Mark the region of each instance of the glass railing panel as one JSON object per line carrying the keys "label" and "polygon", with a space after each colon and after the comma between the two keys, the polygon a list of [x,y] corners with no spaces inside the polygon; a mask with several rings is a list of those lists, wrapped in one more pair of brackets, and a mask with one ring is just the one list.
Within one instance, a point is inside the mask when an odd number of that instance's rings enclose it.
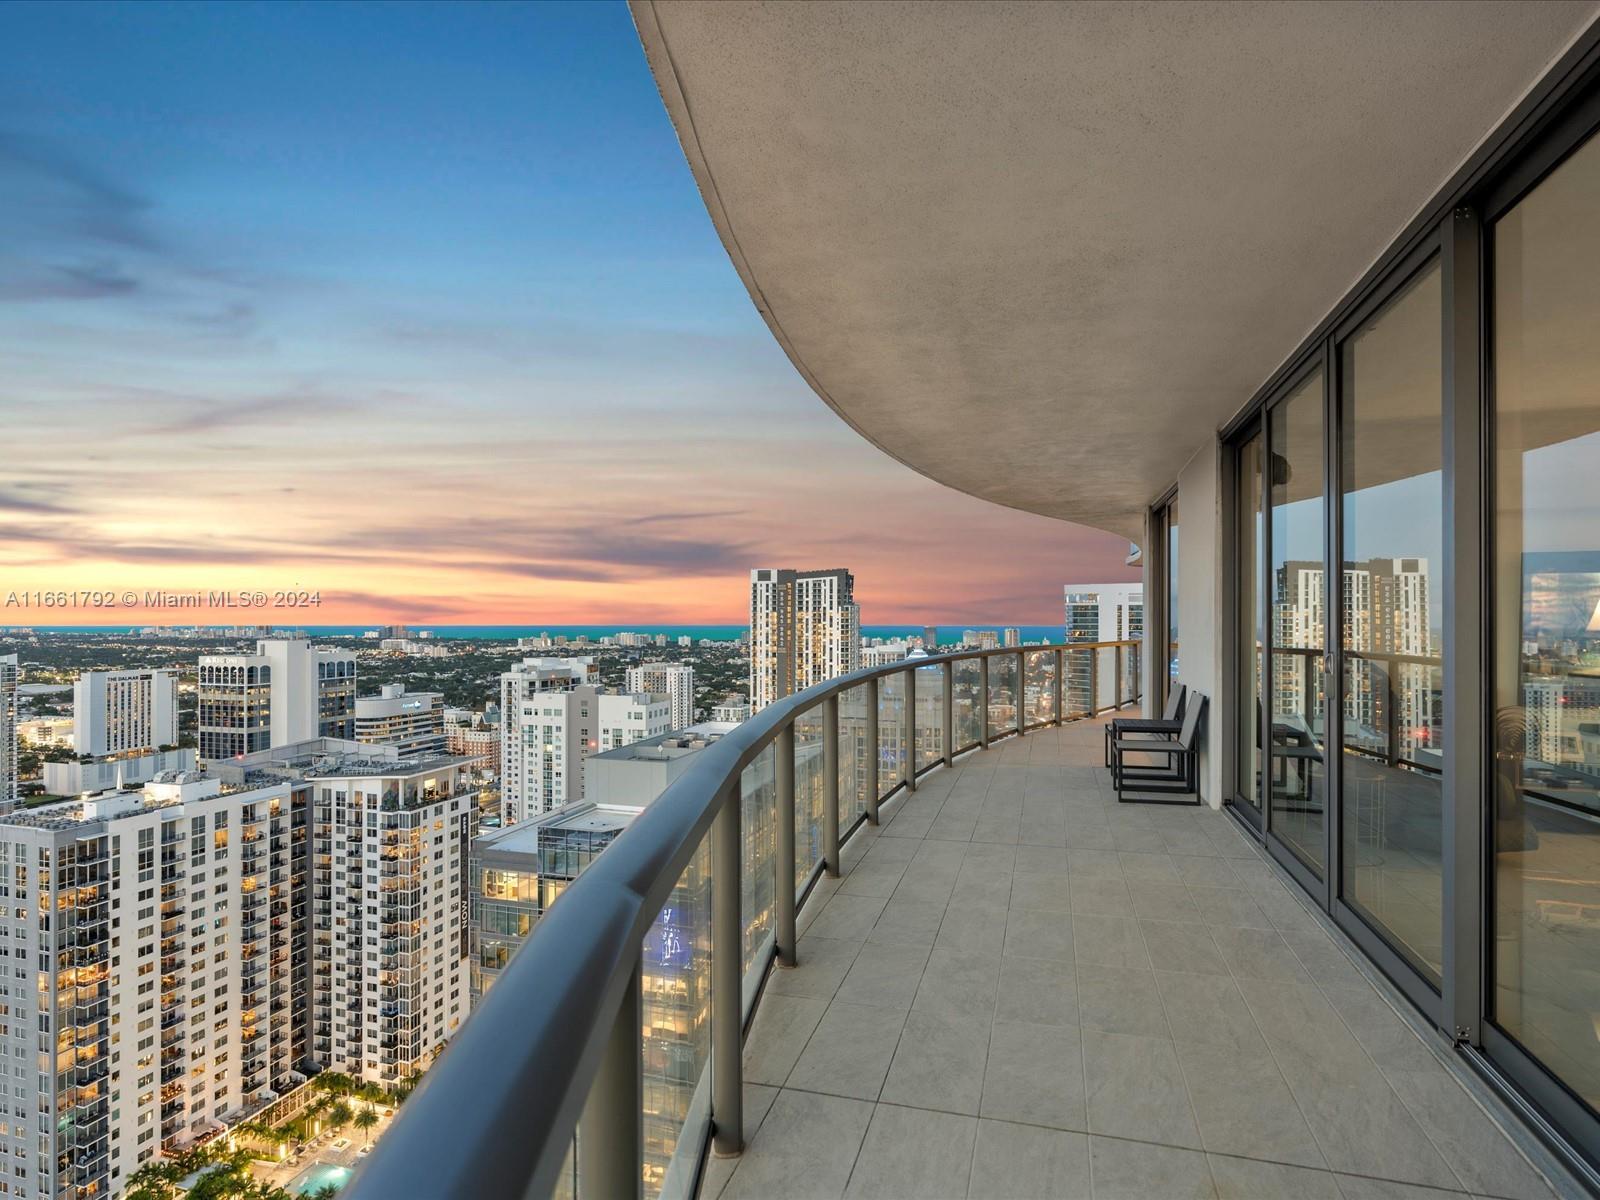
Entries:
{"label": "glass railing panel", "polygon": [[1019,686],[1017,656],[1007,653],[989,656],[989,690],[987,714],[990,738],[1013,732],[1016,727],[1017,705],[1019,701]]}
{"label": "glass railing panel", "polygon": [[1056,653],[1052,650],[1028,651],[1024,657],[1023,703],[1026,723],[1031,726],[1051,723],[1056,717],[1055,705]]}
{"label": "glass railing panel", "polygon": [[1102,647],[1094,651],[1096,684],[1095,697],[1095,711],[1102,711],[1110,708],[1115,704],[1119,691],[1120,680],[1116,649],[1112,647]]}
{"label": "glass railing panel", "polygon": [[903,780],[906,762],[905,697],[905,676],[898,672],[879,679],[879,784],[880,798],[887,795]]}
{"label": "glass railing panel", "polygon": [[1068,718],[1076,719],[1094,712],[1094,690],[1095,650],[1069,646],[1064,652],[1064,709]]}
{"label": "glass railing panel", "polygon": [[777,804],[774,770],[775,752],[770,744],[742,772],[742,810],[743,856],[741,876],[741,918],[743,933],[743,970],[746,976],[759,975],[765,964],[765,950],[773,938],[776,894]]}
{"label": "glass railing panel", "polygon": [[641,965],[641,1008],[643,1195],[647,1200],[676,1200],[692,1196],[702,1147],[709,1131],[710,1001],[711,977],[711,858],[709,833],[700,845],[643,942]]}
{"label": "glass railing panel", "polygon": [[818,704],[794,719],[795,747],[795,855],[794,872],[797,887],[803,884],[822,857],[822,833],[825,807],[823,721],[822,705]]}
{"label": "glass railing panel", "polygon": [[980,739],[983,702],[980,695],[981,665],[977,659],[959,660],[952,664],[955,674],[953,685],[954,735],[957,749],[966,749],[976,744]]}
{"label": "glass railing panel", "polygon": [[915,669],[915,705],[916,769],[921,770],[941,760],[944,754],[944,722],[943,667],[929,664]]}
{"label": "glass railing panel", "polygon": [[839,694],[839,825],[842,835],[866,811],[867,791],[867,772],[871,759],[866,743],[869,698],[868,685],[858,685]]}

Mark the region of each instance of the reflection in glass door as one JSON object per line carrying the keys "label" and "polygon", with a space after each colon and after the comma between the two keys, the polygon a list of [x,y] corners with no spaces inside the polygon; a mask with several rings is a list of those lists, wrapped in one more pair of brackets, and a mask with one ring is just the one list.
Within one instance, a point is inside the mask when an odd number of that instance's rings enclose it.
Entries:
{"label": "reflection in glass door", "polygon": [[1264,563],[1262,473],[1262,437],[1258,434],[1239,446],[1237,466],[1238,502],[1236,506],[1236,621],[1236,645],[1237,729],[1235,794],[1258,813],[1260,802],[1260,740],[1261,722],[1260,691],[1263,666],[1262,639],[1263,622],[1261,584]]}
{"label": "reflection in glass door", "polygon": [[1442,970],[1442,780],[1444,741],[1442,646],[1443,444],[1442,302],[1439,264],[1435,259],[1340,345],[1342,634],[1341,895],[1436,987]]}
{"label": "reflection in glass door", "polygon": [[1269,411],[1271,557],[1269,631],[1271,642],[1270,754],[1269,775],[1270,829],[1320,876],[1325,870],[1326,769],[1325,754],[1324,653],[1326,640],[1324,490],[1324,397],[1320,368],[1287,398]]}
{"label": "reflection in glass door", "polygon": [[1493,232],[1494,632],[1492,954],[1489,1016],[1593,1112],[1600,1113],[1600,386],[1600,138],[1587,143],[1496,223]]}

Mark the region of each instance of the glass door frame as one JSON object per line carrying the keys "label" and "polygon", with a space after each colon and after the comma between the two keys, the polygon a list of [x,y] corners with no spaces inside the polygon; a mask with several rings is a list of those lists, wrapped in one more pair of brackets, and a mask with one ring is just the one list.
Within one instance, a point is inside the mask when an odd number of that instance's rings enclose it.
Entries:
{"label": "glass door frame", "polygon": [[[1222,507],[1225,528],[1223,564],[1223,610],[1230,618],[1220,623],[1223,649],[1222,694],[1227,697],[1226,705],[1216,706],[1229,719],[1217,723],[1223,734],[1219,739],[1225,803],[1258,838],[1263,837],[1265,817],[1259,798],[1250,801],[1239,784],[1238,725],[1250,717],[1237,711],[1241,683],[1240,668],[1239,622],[1235,617],[1244,602],[1238,587],[1244,565],[1240,560],[1242,549],[1239,535],[1249,484],[1242,476],[1241,462],[1245,446],[1254,438],[1265,439],[1263,411],[1257,410],[1230,432],[1223,446]],[[1262,519],[1265,526],[1266,509],[1263,497]],[[1258,695],[1257,706],[1264,708]]]}
{"label": "glass door frame", "polygon": [[[1454,345],[1450,322],[1462,308],[1451,291],[1452,277],[1461,275],[1458,265],[1444,262],[1445,233],[1458,219],[1453,212],[1442,227],[1420,241],[1331,332],[1325,343],[1326,432],[1339,435],[1326,437],[1327,555],[1330,602],[1327,608],[1328,674],[1328,819],[1325,823],[1327,875],[1326,906],[1334,922],[1437,1027],[1455,1029],[1446,1019],[1443,989],[1436,989],[1344,895],[1344,686],[1346,666],[1343,593],[1343,474],[1342,346],[1437,260],[1442,270],[1441,310],[1444,327],[1441,411],[1446,445],[1441,446],[1443,514],[1444,580],[1455,582],[1458,552],[1451,514],[1478,501],[1459,493],[1451,444],[1454,423],[1462,408],[1449,363]],[[1457,796],[1469,797],[1481,807],[1479,792],[1458,790],[1463,782],[1449,766],[1460,738],[1452,719],[1462,715],[1451,701],[1452,683],[1462,675],[1454,654],[1458,643],[1458,616],[1451,603],[1457,588],[1447,585],[1444,599],[1442,664],[1447,751],[1441,787],[1441,916],[1445,978],[1453,967],[1451,914]],[[1475,398],[1468,405],[1474,426],[1482,402]],[[1340,600],[1333,601],[1334,580]],[[1476,314],[1476,298],[1468,307]]]}
{"label": "glass door frame", "polygon": [[[1474,616],[1481,635],[1458,651],[1477,655],[1477,753],[1459,746],[1462,775],[1473,779],[1482,798],[1476,820],[1459,838],[1458,895],[1452,908],[1459,922],[1455,944],[1464,955],[1471,937],[1475,956],[1457,963],[1455,1025],[1459,1045],[1514,1110],[1552,1146],[1569,1139],[1579,1142],[1593,1163],[1600,1163],[1600,1134],[1588,1109],[1517,1040],[1488,1019],[1492,1011],[1496,800],[1493,788],[1495,655],[1492,643],[1496,604],[1488,566],[1495,561],[1494,478],[1493,229],[1498,222],[1591,138],[1600,137],[1600,67],[1591,67],[1577,98],[1548,120],[1509,167],[1476,194],[1477,210],[1457,209],[1461,285],[1456,298],[1474,303],[1475,355],[1446,353],[1446,371],[1457,366],[1465,400],[1469,383],[1478,405],[1472,428],[1466,428],[1465,414],[1458,413],[1460,469],[1476,468],[1476,504],[1470,515],[1477,523],[1477,540],[1461,545],[1460,564],[1476,573],[1455,601],[1463,608],[1463,629],[1468,615]],[[1590,1168],[1590,1183],[1600,1182],[1600,1169]],[[1458,510],[1455,525],[1463,527],[1464,517]]]}
{"label": "glass door frame", "polygon": [[[1262,685],[1255,717],[1262,765],[1252,803],[1235,794],[1233,807],[1261,839],[1267,852],[1386,976],[1435,1024],[1470,1042],[1478,1034],[1481,993],[1481,870],[1461,871],[1462,861],[1482,861],[1481,825],[1487,811],[1481,765],[1466,762],[1483,742],[1462,732],[1484,728],[1482,566],[1483,438],[1487,413],[1477,361],[1481,338],[1481,240],[1473,211],[1462,208],[1420,239],[1285,373],[1250,416],[1229,430],[1225,500],[1230,514],[1228,611],[1237,612],[1240,546],[1237,531],[1248,483],[1240,478],[1240,450],[1253,436],[1262,439],[1261,571],[1254,582],[1262,599]],[[1442,791],[1441,865],[1445,987],[1437,990],[1343,896],[1343,703],[1344,655],[1341,349],[1345,341],[1437,259],[1443,272],[1444,367],[1442,388],[1444,529],[1443,684],[1447,744]],[[1325,804],[1321,877],[1274,829],[1270,804],[1273,649],[1271,633],[1274,561],[1271,485],[1272,423],[1283,404],[1320,369],[1323,406],[1323,504]],[[1239,648],[1233,622],[1226,622],[1231,643],[1225,654],[1227,695],[1238,698]],[[1472,630],[1475,648],[1461,658],[1461,630]],[[1463,813],[1456,796],[1470,797],[1476,813]],[[1226,769],[1238,790],[1237,764],[1225,763]]]}
{"label": "glass door frame", "polygon": [[[1255,581],[1262,597],[1262,677],[1257,738],[1260,745],[1261,763],[1258,801],[1264,823],[1264,844],[1271,855],[1325,911],[1329,904],[1328,878],[1332,877],[1333,862],[1327,842],[1337,795],[1332,767],[1335,728],[1330,722],[1330,689],[1326,682],[1333,627],[1331,621],[1332,581],[1338,577],[1331,568],[1332,539],[1328,518],[1332,506],[1328,501],[1331,435],[1330,407],[1333,399],[1326,341],[1289,372],[1262,408],[1258,428],[1263,454],[1261,576]],[[1324,861],[1330,867],[1322,879],[1274,828],[1271,799],[1274,656],[1273,619],[1274,573],[1273,515],[1272,506],[1272,429],[1287,401],[1320,370],[1322,378],[1324,658],[1323,714],[1325,770]]]}

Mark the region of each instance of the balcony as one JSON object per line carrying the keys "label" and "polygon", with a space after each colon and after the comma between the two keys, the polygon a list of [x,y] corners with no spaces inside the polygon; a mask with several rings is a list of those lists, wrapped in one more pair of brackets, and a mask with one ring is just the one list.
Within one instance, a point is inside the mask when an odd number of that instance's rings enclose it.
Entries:
{"label": "balcony", "polygon": [[[578,1174],[591,1196],[634,1193],[642,1170],[666,1194],[687,1194],[703,1163],[700,1196],[1159,1196],[1398,1195],[1408,1187],[1547,1200],[1573,1186],[1546,1155],[1530,1159],[1510,1117],[1232,818],[1211,808],[1118,804],[1103,765],[1103,719],[1073,716],[1072,682],[1095,670],[1112,681],[1111,707],[1133,700],[1140,647],[1129,644],[967,652],[860,672],[777,703],[712,746],[568,888],[583,899],[554,905],[399,1117],[407,1132],[385,1139],[351,1187],[354,1200],[416,1187],[431,1195],[545,1193],[565,1159],[580,1115],[547,1081],[576,1078],[586,1102]],[[658,1116],[677,1143],[668,1163],[636,1141],[641,1034],[661,975],[711,992],[710,1059],[741,1064],[715,1073],[693,1043],[669,1043],[643,1061],[680,1116]],[[678,955],[697,905],[709,929],[709,961]],[[467,1139],[452,1155],[404,1150],[445,1125]],[[741,903],[717,905],[715,883],[737,864]],[[776,857],[744,839],[749,828],[776,830]],[[662,942],[662,905],[684,926]],[[452,1115],[473,1111],[472,1131]]]}

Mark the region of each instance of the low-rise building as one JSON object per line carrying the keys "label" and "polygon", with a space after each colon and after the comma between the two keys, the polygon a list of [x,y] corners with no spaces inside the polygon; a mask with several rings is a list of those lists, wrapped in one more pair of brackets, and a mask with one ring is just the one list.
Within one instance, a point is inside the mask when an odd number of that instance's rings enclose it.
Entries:
{"label": "low-rise building", "polygon": [[731,693],[720,702],[712,706],[710,719],[714,722],[736,724],[748,719],[752,713],[748,699],[741,694]]}

